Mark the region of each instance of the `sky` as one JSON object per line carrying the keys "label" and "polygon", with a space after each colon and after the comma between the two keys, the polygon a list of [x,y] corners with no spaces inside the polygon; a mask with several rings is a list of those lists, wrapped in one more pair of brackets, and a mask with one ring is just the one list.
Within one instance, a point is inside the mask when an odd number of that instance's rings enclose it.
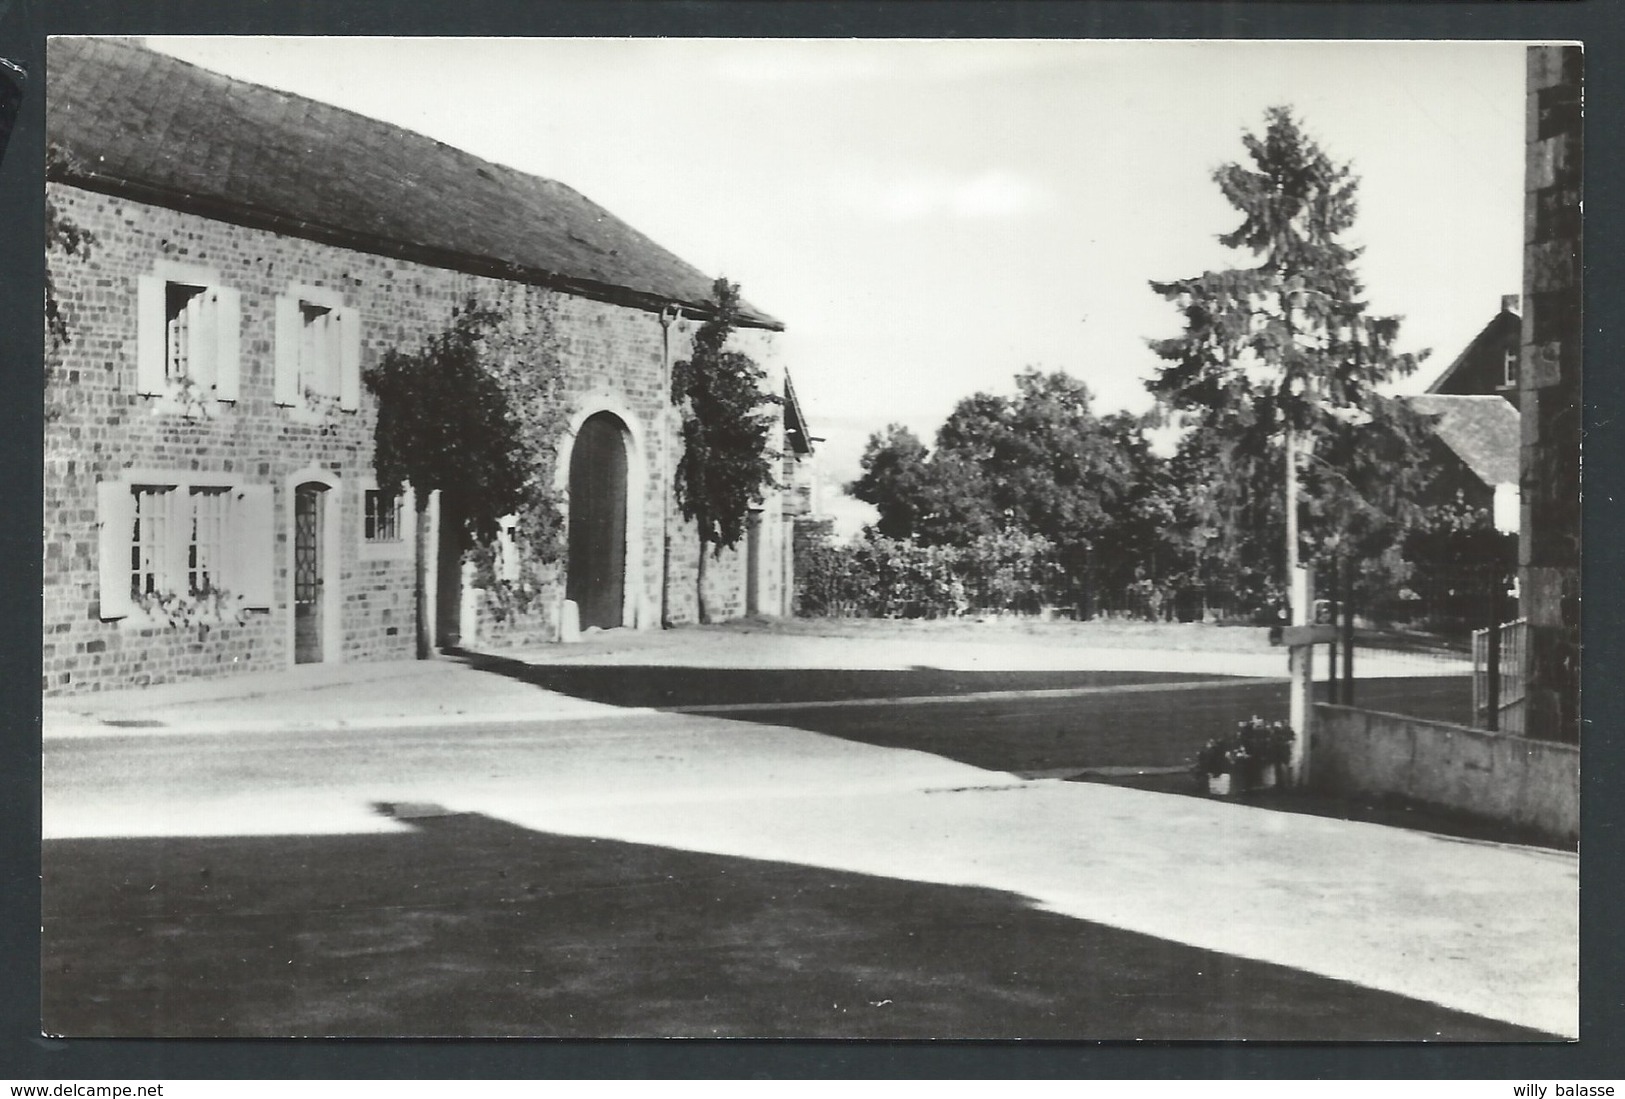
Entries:
{"label": "sky", "polygon": [[869,433],[899,421],[928,442],[957,401],[978,391],[1009,392],[1022,369],[1064,370],[1090,386],[1099,412],[1150,407],[1144,384],[1158,366],[1145,341],[1178,334],[1178,316],[1147,284],[1252,261],[1215,240],[1240,222],[1212,182],[1213,169],[1244,156],[1242,132],[1262,129],[1266,108],[1288,104],[1335,161],[1350,162],[1361,181],[1359,217],[1348,241],[1366,248],[1359,266],[1373,311],[1403,315],[1400,350],[1433,352],[1401,390],[1423,389],[1521,286],[1524,46],[1505,42],[1236,42],[1021,40],[486,39],[242,38],[148,38],[148,45],[220,72],[323,100],[418,131],[482,157],[570,185],[700,269],[739,282],[746,299],[785,323],[785,357],[820,451],[826,504],[846,530],[867,514],[833,490],[854,476]]}

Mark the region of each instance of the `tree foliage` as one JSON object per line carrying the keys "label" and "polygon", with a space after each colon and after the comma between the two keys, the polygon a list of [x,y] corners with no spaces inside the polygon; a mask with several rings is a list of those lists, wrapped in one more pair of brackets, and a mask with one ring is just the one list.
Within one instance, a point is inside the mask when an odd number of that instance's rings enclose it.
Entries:
{"label": "tree foliage", "polygon": [[1096,417],[1089,388],[1066,373],[1029,370],[1018,375],[1013,396],[979,392],[959,402],[937,433],[935,451],[930,451],[907,429],[895,424],[871,437],[861,462],[863,475],[849,487],[854,496],[877,507],[876,532],[886,537],[964,548],[1000,535],[1040,538],[1051,567],[1077,591],[1088,587],[1097,573],[1132,571],[1134,556],[1144,552],[1149,514],[1144,486],[1156,464],[1136,419],[1119,414]]}
{"label": "tree foliage", "polygon": [[498,312],[471,302],[455,312],[449,328],[430,337],[418,352],[389,351],[364,373],[367,386],[378,398],[374,464],[380,489],[396,494],[407,481],[414,487],[417,509],[425,509],[431,492],[442,490],[454,497],[462,548],[495,539],[500,519],[518,512],[526,501],[538,460],[538,441],[524,431],[521,417],[488,360],[490,334],[501,321]]}
{"label": "tree foliage", "polygon": [[768,409],[782,400],[762,388],[767,375],[748,355],[725,346],[739,318],[739,286],[719,278],[713,285],[714,313],[697,330],[691,357],[673,365],[671,399],[681,410],[682,455],[676,468],[674,490],[684,518],[696,524],[702,548],[711,547],[716,553],[736,545],[744,533],[749,509],[774,482],[774,464],[778,456],[768,446],[775,418]]}
{"label": "tree foliage", "polygon": [[[48,194],[45,203],[45,245],[48,256],[55,255],[86,261],[90,258],[95,239],[92,233],[78,225],[60,211]],[[62,310],[49,261],[45,271],[45,309],[47,337],[51,351],[56,351],[69,341],[69,330],[66,318]],[[69,157],[59,146],[51,142],[46,151],[47,175],[54,177],[69,168]]]}
{"label": "tree foliage", "polygon": [[1289,429],[1313,446],[1303,469],[1303,495],[1309,502],[1306,533],[1320,552],[1370,552],[1399,536],[1421,485],[1415,454],[1423,426],[1404,404],[1381,395],[1379,386],[1415,371],[1419,356],[1395,351],[1400,318],[1370,314],[1355,267],[1361,251],[1343,242],[1357,215],[1358,181],[1347,164],[1337,164],[1305,133],[1288,108],[1269,110],[1263,135],[1243,135],[1248,162],[1224,164],[1212,177],[1243,221],[1219,239],[1226,247],[1250,253],[1257,263],[1151,286],[1181,311],[1185,328],[1179,336],[1150,344],[1165,363],[1148,385],[1167,414],[1198,434],[1189,456],[1206,463],[1204,520],[1220,543],[1219,555],[1233,567],[1243,566],[1261,548],[1253,543],[1267,531],[1279,547],[1284,513],[1269,503],[1281,482],[1282,440]]}

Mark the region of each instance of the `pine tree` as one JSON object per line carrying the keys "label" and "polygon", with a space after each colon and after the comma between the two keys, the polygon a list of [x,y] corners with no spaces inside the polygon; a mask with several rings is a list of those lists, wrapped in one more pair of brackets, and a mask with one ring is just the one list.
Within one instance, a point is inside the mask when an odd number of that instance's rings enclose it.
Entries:
{"label": "pine tree", "polygon": [[782,400],[762,389],[767,374],[747,355],[724,346],[737,325],[739,313],[739,288],[722,278],[713,285],[714,313],[697,330],[691,357],[673,365],[671,399],[681,410],[682,454],[675,472],[674,492],[684,518],[695,523],[700,544],[697,583],[699,620],[709,621],[704,594],[706,549],[716,555],[736,545],[745,532],[750,504],[762,501],[764,489],[773,485],[776,454],[767,447],[774,421],[768,407]]}
{"label": "pine tree", "polygon": [[1412,373],[1421,357],[1394,350],[1401,318],[1370,314],[1355,266],[1361,251],[1343,242],[1356,219],[1358,180],[1348,164],[1337,164],[1306,134],[1287,107],[1269,109],[1263,135],[1243,134],[1249,163],[1232,162],[1215,171],[1213,179],[1243,219],[1238,228],[1217,238],[1227,247],[1250,253],[1257,263],[1151,286],[1184,314],[1183,334],[1150,344],[1165,364],[1147,386],[1176,423],[1202,432],[1214,471],[1204,496],[1205,520],[1218,531],[1220,556],[1235,565],[1255,555],[1260,527],[1269,526],[1274,547],[1284,546],[1282,510],[1268,501],[1282,490],[1285,441],[1292,434],[1309,457],[1301,463],[1302,497],[1309,502],[1306,531],[1318,553],[1373,553],[1396,538],[1408,521],[1422,474],[1412,457],[1423,423],[1401,402],[1380,394],[1378,387]]}

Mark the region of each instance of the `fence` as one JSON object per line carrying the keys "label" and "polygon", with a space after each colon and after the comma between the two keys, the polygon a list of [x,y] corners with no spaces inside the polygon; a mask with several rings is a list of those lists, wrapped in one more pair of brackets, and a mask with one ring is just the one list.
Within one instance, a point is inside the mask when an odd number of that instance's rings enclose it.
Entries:
{"label": "fence", "polygon": [[[1529,630],[1526,618],[1500,625],[1496,683],[1492,687],[1490,671],[1490,629],[1473,630],[1472,643],[1474,725],[1491,728],[1503,733],[1520,736],[1524,733],[1526,692],[1525,661]],[[1496,720],[1491,721],[1492,704]]]}

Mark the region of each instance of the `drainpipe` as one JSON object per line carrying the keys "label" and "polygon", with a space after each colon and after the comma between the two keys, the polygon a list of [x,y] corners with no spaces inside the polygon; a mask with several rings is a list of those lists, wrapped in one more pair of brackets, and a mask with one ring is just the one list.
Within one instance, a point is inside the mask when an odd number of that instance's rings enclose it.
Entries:
{"label": "drainpipe", "polygon": [[662,332],[662,410],[659,420],[662,438],[662,476],[660,490],[662,497],[662,555],[660,623],[663,630],[672,626],[669,598],[672,542],[671,531],[671,511],[673,500],[671,450],[674,444],[673,436],[671,391],[672,369],[670,337],[672,322],[682,322],[682,309],[674,302],[664,308],[659,315]]}

